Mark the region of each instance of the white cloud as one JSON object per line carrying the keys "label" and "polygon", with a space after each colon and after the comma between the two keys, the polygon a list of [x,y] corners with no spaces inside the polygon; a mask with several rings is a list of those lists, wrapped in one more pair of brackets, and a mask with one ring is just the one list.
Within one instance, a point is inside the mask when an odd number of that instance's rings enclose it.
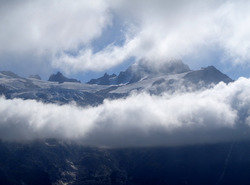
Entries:
{"label": "white cloud", "polygon": [[0,23],[1,27],[0,32],[0,40],[1,44],[0,49],[0,53],[24,53],[28,52],[32,53],[34,52],[40,54],[57,52],[63,50],[69,50],[76,49],[79,44],[87,44],[93,39],[101,35],[102,29],[112,22],[106,4],[103,0],[90,1],[92,2],[86,1],[55,0],[49,1],[37,0],[35,1],[25,0],[21,2],[17,1],[3,3],[3,6],[0,10]]}
{"label": "white cloud", "polygon": [[0,138],[10,140],[21,140],[40,138],[48,138],[76,139],[87,145],[118,147],[129,146],[147,146],[170,145],[179,145],[222,141],[249,138],[249,136],[244,134],[250,131],[249,123],[250,111],[250,98],[249,94],[250,84],[250,79],[241,78],[235,82],[228,84],[221,83],[211,89],[190,93],[166,94],[162,96],[154,96],[147,94],[135,94],[125,99],[109,100],[105,100],[104,104],[94,107],[78,107],[74,105],[65,105],[45,104],[31,100],[23,100],[19,99],[7,100],[3,96],[0,100]]}
{"label": "white cloud", "polygon": [[131,42],[124,45],[126,46],[121,47],[113,45],[112,44],[108,46],[104,49],[96,53],[93,53],[93,50],[89,48],[88,49],[80,50],[77,56],[74,56],[63,53],[58,57],[58,56],[54,57],[52,64],[55,67],[60,68],[67,72],[86,71],[90,70],[93,71],[102,71],[118,65],[122,63],[123,62],[131,56],[131,52],[133,49],[133,41],[129,41]]}
{"label": "white cloud", "polygon": [[[154,1],[146,0],[138,0],[132,1],[118,0],[77,1],[61,0],[44,1],[40,0],[32,1],[26,0],[21,3],[17,1],[8,2],[4,1],[0,10],[0,24],[2,29],[0,31],[0,54],[9,53],[15,55],[18,53],[36,53],[49,56],[52,62],[50,66],[70,72],[88,71],[86,70],[98,71],[105,70],[118,65],[128,58],[134,57],[138,60],[144,58],[150,61],[164,61],[170,58],[181,58],[189,56],[200,55],[201,50],[217,47],[222,51],[221,55],[224,61],[230,61],[228,65],[236,64],[247,65],[250,58],[249,51],[250,14],[249,12],[250,2],[245,0],[234,1],[214,0],[209,1],[159,0]],[[107,26],[115,26],[112,21],[113,16],[117,16],[123,26],[124,36],[126,40],[123,45],[116,46],[111,44],[96,52],[92,51],[94,40],[100,37]],[[77,55],[72,55],[67,51],[72,51]],[[110,39],[110,43],[114,42]]]}
{"label": "white cloud", "polygon": [[135,51],[133,54],[139,57],[144,57],[153,60],[160,58],[174,57],[181,58],[187,55],[197,55],[201,47],[215,47],[215,45],[219,45],[222,49],[226,58],[237,63],[246,63],[250,58],[248,53],[250,45],[249,42],[250,21],[250,14],[248,10],[250,6],[249,1],[181,1],[165,1],[161,0],[155,1],[146,1],[136,0],[137,7],[126,1],[122,1],[121,7],[125,13],[127,8],[130,10],[130,15],[139,22],[139,30],[135,36],[140,41],[136,47],[138,51]]}
{"label": "white cloud", "polygon": [[219,28],[218,41],[222,47],[225,51],[227,59],[233,59],[234,64],[240,64],[249,63],[250,55],[249,53],[250,45],[249,41],[250,39],[249,33],[250,29],[250,15],[249,11],[250,3],[249,1],[239,0],[241,1],[229,1],[220,8],[217,13],[217,24],[219,24]]}
{"label": "white cloud", "polygon": [[123,60],[132,56],[139,60],[143,58],[153,62],[158,61],[164,61],[170,58],[181,58],[189,56],[199,55],[202,49],[206,50],[209,48],[219,47],[223,53],[221,53],[223,61],[232,61],[229,65],[234,64],[247,64],[250,58],[249,51],[250,46],[249,42],[250,22],[250,14],[248,10],[250,6],[249,1],[185,1],[181,0],[175,1],[167,1],[163,0],[151,1],[137,0],[132,2],[128,1],[107,1],[112,10],[116,12],[125,23],[129,23],[126,28],[126,33],[127,39],[123,46],[109,46],[94,54],[90,49],[80,51],[78,57],[64,55],[56,59],[56,67],[60,67],[63,69],[73,66],[74,71],[89,70],[104,70],[120,64]]}

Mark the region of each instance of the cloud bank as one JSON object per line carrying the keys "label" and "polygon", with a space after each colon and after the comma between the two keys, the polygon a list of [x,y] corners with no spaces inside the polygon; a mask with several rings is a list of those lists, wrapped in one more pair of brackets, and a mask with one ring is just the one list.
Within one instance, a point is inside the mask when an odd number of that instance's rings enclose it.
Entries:
{"label": "cloud bank", "polygon": [[1,43],[0,50],[0,54],[5,53],[32,53],[34,52],[38,54],[57,53],[58,51],[71,50],[75,50],[81,44],[88,44],[93,39],[100,36],[104,28],[111,23],[111,19],[109,15],[108,8],[105,1],[99,0],[91,2],[85,1],[54,0],[50,1],[37,0],[33,1],[28,0],[20,1],[15,0],[13,1],[1,1],[0,16],[0,24],[2,29],[0,31],[0,39]]}
{"label": "cloud bank", "polygon": [[249,93],[250,85],[250,79],[241,78],[236,81],[227,85],[223,83],[218,84],[213,88],[196,92],[171,94],[173,95],[166,94],[159,96],[150,95],[145,93],[139,94],[133,94],[125,99],[107,100],[102,104],[96,107],[79,107],[73,104],[67,105],[46,104],[32,100],[26,100],[16,99],[8,100],[3,97],[0,98],[0,138],[4,140],[11,140],[22,141],[40,138],[55,138],[78,141],[82,144],[87,145],[113,147],[142,146],[161,146],[180,145],[229,141],[240,139],[250,139],[250,97]]}
{"label": "cloud bank", "polygon": [[[146,1],[138,0],[131,2],[121,0],[117,2],[108,1],[109,5],[124,22],[130,22],[126,26],[125,36],[126,40],[122,46],[109,45],[102,50],[95,53],[90,49],[83,49],[75,56],[71,56],[63,54],[54,60],[54,66],[63,68],[66,66],[74,66],[74,70],[105,70],[120,64],[125,60],[132,56],[138,60],[145,59],[149,61],[158,62],[165,61],[171,58],[180,58],[192,56],[199,56],[201,52],[210,48],[217,48],[222,51],[221,56],[221,62],[229,61],[229,65],[247,65],[250,58],[249,51],[250,46],[249,42],[250,20],[250,15],[247,7],[250,7],[250,3],[247,1],[187,1],[180,0],[176,1],[167,1],[163,0],[151,1]],[[99,65],[102,61],[104,65]],[[76,68],[73,64],[77,65]]]}
{"label": "cloud bank", "polygon": [[[218,48],[221,52],[222,61],[229,61],[229,65],[249,65],[250,56],[249,51],[250,14],[249,12],[250,2],[246,0],[230,1],[218,0],[200,1],[188,0],[190,1],[179,0],[175,1],[169,0],[158,0],[154,1],[146,0],[137,0],[133,1],[119,0],[98,0],[89,2],[85,1],[53,0],[45,2],[41,0],[31,1],[30,0],[18,1],[1,1],[0,16],[0,40],[1,44],[0,49],[0,57],[4,55],[14,56],[18,54],[27,56],[34,55],[38,58],[42,56],[46,55],[52,68],[58,68],[70,73],[85,71],[103,71],[118,65],[128,58],[133,57],[137,60],[144,59],[155,62],[164,61],[170,58],[181,58],[191,56],[199,56],[201,52],[210,48]],[[94,51],[94,41],[99,39],[105,37],[104,32],[118,26],[117,30],[122,30],[123,36],[125,41],[123,43],[113,44],[117,41],[111,39],[101,50]],[[115,25],[114,18],[118,19],[122,26]],[[31,62],[37,62],[33,57]]]}

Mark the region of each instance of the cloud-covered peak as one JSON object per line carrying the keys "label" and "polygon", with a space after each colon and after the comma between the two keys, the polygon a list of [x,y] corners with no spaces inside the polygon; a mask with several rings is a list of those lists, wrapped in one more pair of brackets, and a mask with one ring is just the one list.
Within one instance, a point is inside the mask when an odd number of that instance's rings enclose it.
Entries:
{"label": "cloud-covered peak", "polygon": [[[186,1],[180,0],[176,1],[166,0],[146,1],[142,0],[130,1],[98,0],[93,2],[61,0],[54,0],[46,2],[39,0],[33,1],[25,0],[20,3],[16,1],[2,1],[0,12],[0,23],[1,27],[0,34],[0,65],[9,66],[13,68],[19,64],[36,67],[42,67],[48,69],[56,68],[68,74],[86,71],[104,71],[117,66],[132,58],[136,60],[146,60],[151,61],[153,65],[165,61],[169,58],[197,58],[197,60],[189,63],[204,66],[204,58],[212,58],[217,55],[216,60],[230,68],[236,65],[248,66],[249,57],[249,22],[250,18],[248,1]],[[118,35],[124,39],[116,39]]]}
{"label": "cloud-covered peak", "polygon": [[120,72],[119,75],[109,75],[106,73],[101,77],[96,79],[92,79],[88,82],[87,83],[91,84],[108,85],[112,85],[127,84],[134,83],[146,78],[151,78],[164,75],[178,74],[190,71],[190,68],[180,60],[176,60],[172,59],[173,60],[167,60],[163,62],[157,62],[153,63],[152,61],[142,60],[140,60],[130,66],[124,71]]}
{"label": "cloud-covered peak", "polygon": [[176,74],[185,72],[190,71],[190,70],[189,66],[183,63],[182,60],[172,59],[167,60],[163,61],[157,61],[143,60],[144,59],[140,60],[133,65],[131,66],[131,70],[137,72],[137,71],[141,71],[147,74],[147,75],[151,75],[168,74]]}

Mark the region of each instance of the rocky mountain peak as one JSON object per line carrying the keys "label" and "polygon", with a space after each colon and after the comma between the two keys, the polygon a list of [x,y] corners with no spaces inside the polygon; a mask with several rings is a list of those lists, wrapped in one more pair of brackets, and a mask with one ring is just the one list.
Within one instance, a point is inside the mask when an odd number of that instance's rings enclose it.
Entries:
{"label": "rocky mountain peak", "polygon": [[184,78],[194,83],[199,83],[197,82],[202,81],[209,84],[213,83],[216,84],[222,81],[226,83],[232,82],[233,80],[226,75],[221,72],[213,66],[209,66],[205,68],[200,69],[202,70],[193,71],[187,74],[186,74]]}
{"label": "rocky mountain peak", "polygon": [[160,75],[175,74],[181,73],[185,72],[190,71],[190,68],[180,60],[171,60],[163,62],[155,63],[150,62],[143,60],[141,60],[137,62],[128,67],[125,71],[120,72],[118,76],[114,74],[109,76],[106,72],[102,77],[96,79],[92,79],[88,82],[87,83],[91,84],[106,85],[110,85],[129,84],[134,83],[139,81],[142,79],[155,77]]}
{"label": "rocky mountain peak", "polygon": [[48,81],[56,82],[60,83],[69,82],[73,82],[80,83],[80,81],[78,81],[78,80],[65,77],[61,72],[57,72],[56,74],[52,74],[49,78]]}

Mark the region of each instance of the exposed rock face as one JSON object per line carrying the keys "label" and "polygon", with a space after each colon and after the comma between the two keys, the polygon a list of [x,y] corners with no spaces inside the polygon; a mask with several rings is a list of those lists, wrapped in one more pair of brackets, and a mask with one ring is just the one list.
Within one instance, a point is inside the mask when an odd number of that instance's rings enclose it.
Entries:
{"label": "exposed rock face", "polygon": [[49,77],[48,81],[56,82],[60,83],[69,82],[74,82],[79,83],[81,82],[75,79],[72,79],[65,77],[62,73],[58,72],[57,74],[53,74]]}
{"label": "exposed rock face", "polygon": [[117,79],[117,75],[113,74],[112,75],[108,75],[106,72],[102,77],[96,79],[92,79],[88,82],[86,83],[91,84],[106,85],[115,85],[117,84],[117,80],[115,79]]}

